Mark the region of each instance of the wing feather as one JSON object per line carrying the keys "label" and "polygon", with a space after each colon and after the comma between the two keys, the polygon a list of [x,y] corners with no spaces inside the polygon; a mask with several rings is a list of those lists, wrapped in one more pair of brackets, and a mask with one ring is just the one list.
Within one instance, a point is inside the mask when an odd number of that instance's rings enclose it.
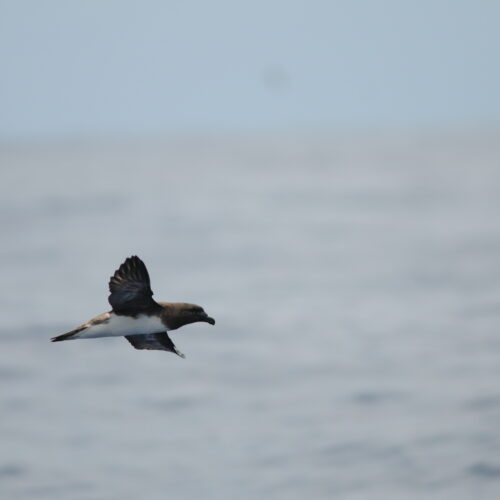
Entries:
{"label": "wing feather", "polygon": [[174,344],[166,332],[162,332],[164,333],[129,335],[124,337],[132,344],[132,346],[137,349],[156,350],[163,350],[172,352],[184,358],[184,354],[177,350]]}
{"label": "wing feather", "polygon": [[146,267],[142,260],[136,256],[132,256],[125,260],[110,279],[109,286],[110,293],[108,300],[115,313],[129,315],[136,315],[143,312],[148,312],[156,308],[160,307],[152,298],[153,293],[151,289],[149,275]]}

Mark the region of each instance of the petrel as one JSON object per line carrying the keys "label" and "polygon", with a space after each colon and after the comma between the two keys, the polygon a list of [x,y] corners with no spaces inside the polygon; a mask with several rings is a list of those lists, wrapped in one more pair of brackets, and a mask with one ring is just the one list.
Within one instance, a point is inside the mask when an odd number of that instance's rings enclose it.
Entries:
{"label": "petrel", "polygon": [[163,350],[172,352],[182,357],[186,357],[176,348],[166,331],[175,330],[190,323],[206,322],[214,326],[215,320],[207,315],[201,306],[185,303],[157,302],[152,298],[153,294],[150,284],[150,279],[146,266],[138,256],[131,256],[125,260],[110,279],[109,284],[109,289],[111,293],[108,298],[112,310],[95,317],[71,331],[52,338],[52,342],[67,340],[123,336],[137,349]]}

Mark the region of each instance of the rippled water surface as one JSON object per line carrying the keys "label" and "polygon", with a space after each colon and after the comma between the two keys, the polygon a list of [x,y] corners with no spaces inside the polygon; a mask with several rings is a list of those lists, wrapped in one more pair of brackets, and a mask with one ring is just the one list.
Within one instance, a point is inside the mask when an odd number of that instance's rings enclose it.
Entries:
{"label": "rippled water surface", "polygon": [[[307,499],[494,499],[500,490],[500,134],[492,132],[407,135],[174,139],[163,141],[101,142],[1,146],[0,219],[1,234],[0,349],[0,497],[7,499]],[[199,302],[218,323],[190,325],[171,335],[186,360],[165,352],[135,351],[123,338],[51,343],[47,339],[107,310],[107,279],[126,256],[137,253],[148,264],[156,299]]]}

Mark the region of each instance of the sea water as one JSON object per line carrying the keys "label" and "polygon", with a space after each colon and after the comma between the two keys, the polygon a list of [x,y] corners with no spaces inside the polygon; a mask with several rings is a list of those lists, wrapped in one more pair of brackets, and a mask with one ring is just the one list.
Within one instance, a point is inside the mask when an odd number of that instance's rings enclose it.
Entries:
{"label": "sea water", "polygon": [[[317,499],[382,500],[498,498],[500,484],[500,133],[479,130],[466,132],[291,135],[248,137],[181,137],[164,139],[2,144],[0,148],[1,310],[0,343],[0,497],[6,499],[268,499]],[[174,342],[188,357],[184,360],[168,352],[135,351],[126,340],[114,338],[52,343],[48,340],[109,309],[107,281],[123,259],[135,253],[147,263],[156,300],[200,303],[218,324],[195,323],[171,334]]]}

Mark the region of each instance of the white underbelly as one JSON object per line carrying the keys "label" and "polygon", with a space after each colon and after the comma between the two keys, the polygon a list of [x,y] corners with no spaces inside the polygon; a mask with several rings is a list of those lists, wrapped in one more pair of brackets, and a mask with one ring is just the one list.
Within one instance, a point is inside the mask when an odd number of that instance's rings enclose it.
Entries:
{"label": "white underbelly", "polygon": [[76,334],[74,338],[84,339],[89,338],[109,337],[142,334],[160,333],[166,331],[167,329],[157,316],[138,315],[136,318],[109,313],[109,318],[105,321],[94,324],[90,321],[89,327]]}

